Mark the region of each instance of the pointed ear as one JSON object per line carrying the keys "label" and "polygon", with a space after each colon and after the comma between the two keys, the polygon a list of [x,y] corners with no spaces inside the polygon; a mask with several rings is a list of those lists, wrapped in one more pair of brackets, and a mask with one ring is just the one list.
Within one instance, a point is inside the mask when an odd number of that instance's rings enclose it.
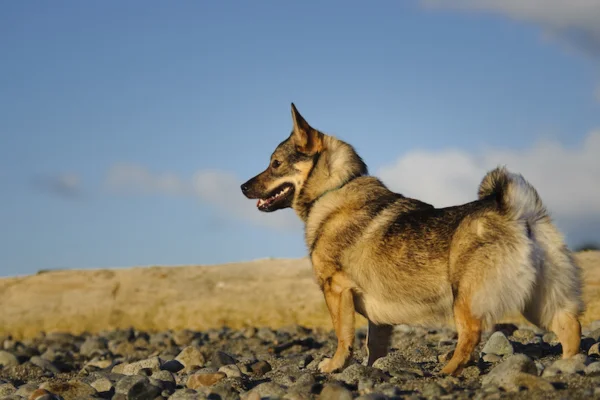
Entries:
{"label": "pointed ear", "polygon": [[297,151],[310,155],[317,153],[322,150],[322,138],[323,134],[319,132],[310,126],[298,111],[293,102],[291,104],[291,110],[293,123],[292,140],[296,147]]}

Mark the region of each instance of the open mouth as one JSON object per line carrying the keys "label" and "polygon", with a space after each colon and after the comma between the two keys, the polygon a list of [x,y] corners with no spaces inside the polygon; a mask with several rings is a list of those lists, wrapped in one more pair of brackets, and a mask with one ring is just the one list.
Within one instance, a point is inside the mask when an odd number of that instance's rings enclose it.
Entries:
{"label": "open mouth", "polygon": [[293,184],[289,183],[284,183],[272,191],[268,197],[259,199],[257,203],[257,208],[261,211],[274,211],[278,209],[287,207],[291,206],[291,200],[293,196],[294,188]]}

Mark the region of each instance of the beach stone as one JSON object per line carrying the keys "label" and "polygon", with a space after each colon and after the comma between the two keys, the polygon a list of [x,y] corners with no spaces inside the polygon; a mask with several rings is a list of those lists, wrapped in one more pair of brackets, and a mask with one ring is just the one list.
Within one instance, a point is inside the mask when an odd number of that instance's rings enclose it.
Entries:
{"label": "beach stone", "polygon": [[585,367],[584,373],[588,376],[600,376],[600,362],[593,362]]}
{"label": "beach stone", "polygon": [[234,364],[238,362],[233,356],[225,352],[221,351],[216,351],[213,355],[211,359],[211,365],[216,368],[219,368],[225,365]]}
{"label": "beach stone", "polygon": [[0,398],[5,397],[11,395],[17,391],[16,387],[11,383],[10,383],[5,382],[0,384]]}
{"label": "beach stone", "polygon": [[254,375],[259,376],[261,376],[272,370],[272,369],[271,365],[266,361],[262,360],[251,365],[250,367]]}
{"label": "beach stone", "polygon": [[243,375],[240,369],[237,365],[233,364],[231,364],[220,367],[218,371],[224,373],[227,377],[231,378],[232,377],[242,377]]}
{"label": "beach stone", "polygon": [[511,355],[514,353],[514,349],[512,345],[504,334],[504,333],[497,331],[492,334],[486,343],[482,351],[482,352],[486,354],[507,355]]}
{"label": "beach stone", "polygon": [[40,388],[61,396],[66,400],[74,400],[82,398],[94,397],[97,393],[97,390],[90,385],[77,380],[72,380],[67,382],[46,382],[39,386]]}
{"label": "beach stone", "polygon": [[153,399],[158,396],[161,392],[160,388],[152,385],[147,377],[140,375],[130,375],[125,377],[118,381],[115,387],[115,391],[116,395],[123,395],[127,399],[143,400],[146,399]]}
{"label": "beach stone", "polygon": [[336,383],[329,383],[325,385],[319,396],[319,399],[328,400],[353,400],[352,392],[341,385]]}
{"label": "beach stone", "polygon": [[595,343],[589,348],[588,353],[589,356],[593,356],[600,357],[600,343]]}
{"label": "beach stone", "polygon": [[91,337],[86,338],[85,342],[81,345],[79,351],[83,356],[87,357],[91,357],[96,354],[101,353],[108,350],[107,344],[108,342],[105,338],[99,337],[89,336]]}
{"label": "beach stone", "polygon": [[504,361],[496,366],[486,375],[482,379],[482,386],[492,385],[500,387],[505,390],[511,392],[517,392],[523,387],[533,390],[553,391],[554,387],[551,383],[537,376],[537,368],[532,359],[522,354],[516,354],[509,357]]}
{"label": "beach stone", "polygon": [[544,334],[542,338],[543,342],[544,342],[552,346],[557,345],[560,343],[557,336],[554,332],[548,332]]}
{"label": "beach stone", "polygon": [[29,361],[33,364],[46,371],[56,374],[60,373],[60,371],[52,362],[45,359],[39,356],[33,356]]}
{"label": "beach stone", "polygon": [[555,376],[559,374],[583,374],[587,365],[591,362],[588,357],[583,354],[579,354],[567,359],[562,359],[556,360],[553,364],[543,370],[542,377],[550,377]]}
{"label": "beach stone", "polygon": [[219,372],[213,373],[209,373],[199,372],[201,373],[196,373],[190,376],[187,381],[186,386],[192,389],[197,389],[203,387],[211,386],[225,378],[226,378],[226,374]]}
{"label": "beach stone", "polygon": [[175,358],[175,360],[182,364],[184,367],[189,369],[195,366],[202,367],[206,364],[206,359],[199,346],[192,345],[184,348]]}
{"label": "beach stone", "polygon": [[5,367],[16,366],[20,364],[16,356],[8,351],[0,350],[0,365],[1,367]]}

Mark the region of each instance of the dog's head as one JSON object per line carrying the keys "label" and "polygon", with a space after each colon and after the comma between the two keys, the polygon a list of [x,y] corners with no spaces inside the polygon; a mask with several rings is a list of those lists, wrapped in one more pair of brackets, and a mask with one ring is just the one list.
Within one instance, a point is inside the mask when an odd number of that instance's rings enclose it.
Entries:
{"label": "dog's head", "polygon": [[285,208],[293,207],[311,170],[317,161],[320,153],[323,149],[323,143],[324,135],[310,126],[300,114],[292,102],[291,108],[293,124],[293,128],[289,137],[277,146],[270,158],[269,166],[262,172],[241,185],[242,192],[248,199],[258,199],[257,206],[260,211],[271,212]]}

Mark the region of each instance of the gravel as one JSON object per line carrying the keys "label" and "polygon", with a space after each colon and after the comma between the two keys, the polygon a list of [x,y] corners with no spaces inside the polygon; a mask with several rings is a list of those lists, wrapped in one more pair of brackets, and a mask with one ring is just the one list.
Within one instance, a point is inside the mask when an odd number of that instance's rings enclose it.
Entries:
{"label": "gravel", "polygon": [[594,329],[584,329],[581,353],[569,360],[561,360],[561,347],[554,334],[522,326],[503,325],[484,334],[471,362],[457,378],[438,374],[451,355],[456,343],[456,332],[447,328],[425,328],[402,325],[395,328],[390,353],[370,367],[364,365],[366,328],[357,328],[354,357],[344,370],[331,374],[321,374],[316,366],[335,351],[336,339],[333,331],[313,330],[298,325],[275,330],[263,327],[252,327],[239,330],[224,328],[199,332],[187,330],[150,333],[126,329],[78,335],[52,333],[21,341],[6,337],[0,355],[0,399],[224,399],[238,400],[275,399],[505,399],[588,399],[600,395],[600,355],[598,349],[598,328],[600,322],[594,322]]}

